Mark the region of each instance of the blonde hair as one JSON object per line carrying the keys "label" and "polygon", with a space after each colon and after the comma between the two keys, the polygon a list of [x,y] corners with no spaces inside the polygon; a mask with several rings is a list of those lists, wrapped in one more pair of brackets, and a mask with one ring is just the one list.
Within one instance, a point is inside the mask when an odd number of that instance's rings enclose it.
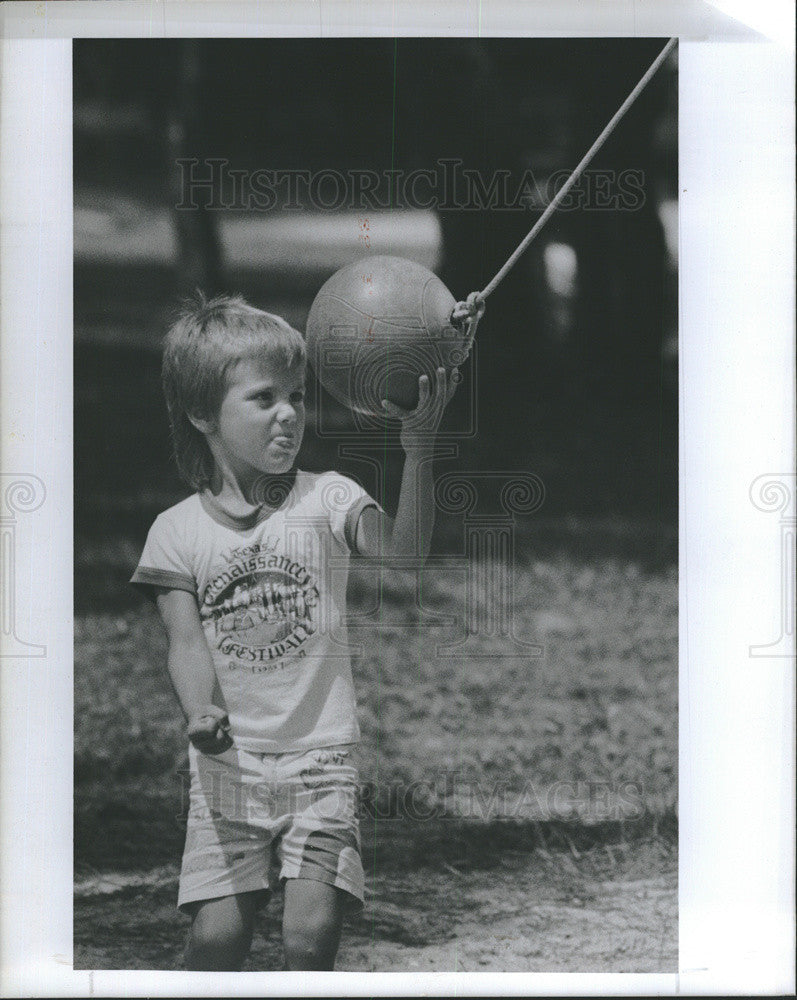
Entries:
{"label": "blonde hair", "polygon": [[228,374],[240,361],[267,356],[289,368],[306,365],[306,348],[302,335],[281,318],[250,306],[241,296],[220,296],[207,301],[200,292],[195,300],[187,302],[165,338],[162,370],[162,383],[168,411],[174,455],[181,477],[196,490],[207,487],[213,472],[213,459],[204,434],[192,424],[191,417],[211,421],[216,419],[226,392]]}

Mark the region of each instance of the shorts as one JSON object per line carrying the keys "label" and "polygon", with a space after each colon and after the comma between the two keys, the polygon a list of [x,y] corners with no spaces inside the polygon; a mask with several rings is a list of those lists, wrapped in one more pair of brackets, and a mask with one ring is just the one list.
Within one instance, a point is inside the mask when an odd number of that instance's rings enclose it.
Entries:
{"label": "shorts", "polygon": [[349,905],[360,909],[365,894],[357,812],[358,773],[356,763],[357,745],[347,744],[331,747],[274,754],[255,754],[236,747],[210,757],[189,745],[190,793],[185,846],[179,885],[178,908],[184,910],[192,903],[243,892],[262,891],[267,897],[278,882],[293,878],[311,878],[347,891]]}

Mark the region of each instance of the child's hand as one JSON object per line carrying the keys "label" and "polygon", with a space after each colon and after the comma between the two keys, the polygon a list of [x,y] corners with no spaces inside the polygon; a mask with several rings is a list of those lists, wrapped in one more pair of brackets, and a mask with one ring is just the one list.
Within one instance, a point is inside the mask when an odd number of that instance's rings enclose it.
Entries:
{"label": "child's hand", "polygon": [[230,723],[226,712],[214,705],[205,705],[189,718],[187,731],[189,739],[196,749],[203,753],[211,755],[219,754],[231,748],[234,743],[229,735]]}
{"label": "child's hand", "polygon": [[433,445],[445,408],[453,396],[460,379],[459,371],[455,367],[449,375],[443,366],[437,369],[434,385],[434,391],[430,391],[429,377],[425,375],[419,376],[419,402],[415,410],[409,411],[387,400],[381,402],[388,416],[401,421],[402,426],[400,440],[405,452],[420,450]]}

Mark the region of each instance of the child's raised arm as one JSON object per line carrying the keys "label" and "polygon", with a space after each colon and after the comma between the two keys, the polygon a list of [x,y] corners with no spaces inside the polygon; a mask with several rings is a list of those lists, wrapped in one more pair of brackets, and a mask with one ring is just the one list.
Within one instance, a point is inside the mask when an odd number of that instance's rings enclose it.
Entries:
{"label": "child's raised arm", "polygon": [[233,745],[228,733],[229,721],[226,712],[214,703],[214,695],[217,689],[215,672],[210,652],[204,635],[195,596],[184,590],[157,588],[156,603],[166,628],[168,639],[168,670],[178,699],[188,724],[188,736],[196,748],[205,754],[221,753]]}
{"label": "child's raised arm", "polygon": [[382,401],[387,414],[402,421],[400,438],[405,454],[405,459],[396,517],[392,520],[372,507],[364,509],[358,523],[356,538],[358,552],[372,556],[413,555],[422,559],[429,551],[435,516],[432,464],[437,431],[445,408],[452,397],[459,380],[457,369],[448,375],[442,366],[438,371],[432,391],[427,375],[419,378],[419,404],[415,411],[406,411],[387,401]]}

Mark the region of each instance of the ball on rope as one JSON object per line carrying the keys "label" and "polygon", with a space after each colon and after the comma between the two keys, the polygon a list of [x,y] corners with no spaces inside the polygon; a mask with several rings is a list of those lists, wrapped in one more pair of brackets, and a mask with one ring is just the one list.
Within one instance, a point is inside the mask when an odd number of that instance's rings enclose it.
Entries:
{"label": "ball on rope", "polygon": [[409,411],[418,406],[418,376],[426,374],[432,383],[438,366],[450,371],[465,361],[471,344],[467,323],[451,316],[457,303],[442,281],[430,270],[410,260],[392,256],[372,256],[341,268],[320,289],[309,312],[306,333],[309,360],[323,385],[332,396],[356,412],[374,415],[382,412],[382,400],[388,400]]}

